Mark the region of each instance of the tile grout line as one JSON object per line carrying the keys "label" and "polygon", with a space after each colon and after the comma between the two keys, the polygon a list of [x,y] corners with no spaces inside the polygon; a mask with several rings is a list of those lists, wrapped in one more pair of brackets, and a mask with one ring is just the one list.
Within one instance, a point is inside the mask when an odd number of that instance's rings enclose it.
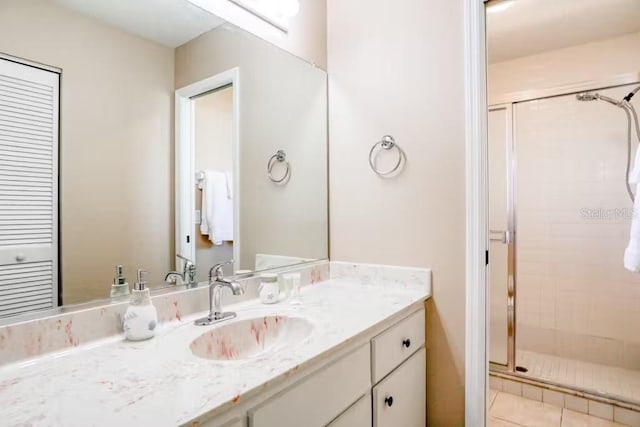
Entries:
{"label": "tile grout line", "polygon": [[514,422],[514,421],[499,417],[500,416],[493,416],[489,418],[494,418],[508,423],[511,424],[522,427],[528,427],[525,425],[521,424]]}

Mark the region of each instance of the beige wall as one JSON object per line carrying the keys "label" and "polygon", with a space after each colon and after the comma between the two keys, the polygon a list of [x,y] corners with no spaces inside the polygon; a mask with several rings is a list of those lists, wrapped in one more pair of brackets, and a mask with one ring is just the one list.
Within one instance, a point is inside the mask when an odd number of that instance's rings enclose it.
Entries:
{"label": "beige wall", "polygon": [[[327,232],[327,174],[326,75],[323,71],[276,47],[231,25],[226,24],[191,41],[176,50],[176,89],[236,67],[240,69],[240,124],[240,263],[240,269],[254,269],[255,253],[308,258],[326,258],[328,253]],[[292,166],[292,175],[289,182],[282,186],[275,185],[267,177],[265,168],[268,160],[278,149],[284,149]]]}
{"label": "beige wall", "polygon": [[[437,0],[433,1],[407,0],[399,7],[392,0],[329,0],[327,8],[328,26],[328,55],[330,114],[330,180],[331,258],[337,260],[429,267],[433,269],[433,298],[428,304],[427,331],[427,400],[429,424],[433,426],[459,426],[464,424],[465,250],[465,198],[463,7],[463,1]],[[370,170],[367,159],[370,147],[385,134],[391,134],[405,150],[408,159],[404,173],[393,179],[381,179]]]}
{"label": "beige wall", "polygon": [[326,70],[327,53],[326,36],[326,0],[300,0],[300,12],[290,20],[290,27],[286,33],[227,0],[188,0],[202,8],[211,12],[225,20],[310,62],[315,64],[319,67]]}
{"label": "beige wall", "polygon": [[124,263],[129,281],[134,281],[136,267],[143,267],[151,272],[150,283],[156,283],[173,262],[172,155],[173,89],[174,50],[141,39],[54,5],[50,1],[30,0],[0,0],[0,52],[62,68],[61,99],[61,212],[61,243],[63,294],[65,303],[108,297],[115,264]]}
{"label": "beige wall", "polygon": [[[194,99],[194,133],[195,171],[213,170],[233,172],[233,142],[232,138],[233,128],[233,88],[229,87]],[[195,264],[200,267],[197,272],[197,281],[204,281],[208,280],[208,269],[216,263],[221,263],[233,259],[233,242],[225,242],[217,246],[212,243],[207,235],[202,235],[200,231],[200,225],[196,223],[194,231],[196,250]],[[196,209],[201,209],[202,203],[202,190],[195,188]]]}
{"label": "beige wall", "polygon": [[554,88],[585,82],[602,80],[629,73],[633,73],[637,75],[640,71],[640,55],[635,54],[640,47],[640,32],[629,35],[547,52],[503,62],[491,64],[488,69],[489,105],[500,102],[505,95],[516,92]]}

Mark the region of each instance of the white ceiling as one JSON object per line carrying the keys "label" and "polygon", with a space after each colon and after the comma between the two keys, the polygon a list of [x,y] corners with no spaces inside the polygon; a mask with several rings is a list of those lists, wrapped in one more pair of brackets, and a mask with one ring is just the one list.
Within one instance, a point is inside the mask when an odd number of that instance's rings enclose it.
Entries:
{"label": "white ceiling", "polygon": [[489,3],[487,9],[487,30],[489,63],[498,62],[547,51],[586,43],[640,31],[640,0],[494,0]]}
{"label": "white ceiling", "polygon": [[203,10],[186,0],[54,0],[59,4],[108,24],[169,47],[177,47],[202,34],[224,23],[222,19],[208,12]]}

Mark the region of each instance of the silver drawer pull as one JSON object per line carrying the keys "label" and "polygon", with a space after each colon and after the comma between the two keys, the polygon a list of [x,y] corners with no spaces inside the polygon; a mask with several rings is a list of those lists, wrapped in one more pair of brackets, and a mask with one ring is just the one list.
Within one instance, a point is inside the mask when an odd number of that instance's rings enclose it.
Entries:
{"label": "silver drawer pull", "polygon": [[16,259],[17,262],[22,262],[26,260],[26,256],[23,254],[21,253],[17,255],[15,259]]}

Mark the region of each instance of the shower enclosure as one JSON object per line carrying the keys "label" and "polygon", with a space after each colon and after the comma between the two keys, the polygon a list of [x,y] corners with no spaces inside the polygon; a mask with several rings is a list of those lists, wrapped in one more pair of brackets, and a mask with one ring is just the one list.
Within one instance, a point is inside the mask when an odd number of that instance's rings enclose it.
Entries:
{"label": "shower enclosure", "polygon": [[633,208],[626,186],[628,151],[633,162],[637,145],[635,126],[631,125],[632,145],[628,145],[630,125],[624,110],[610,105],[605,97],[617,103],[639,85],[630,85],[599,89],[577,97],[575,93],[492,106],[489,110],[489,220],[490,351],[491,369],[562,387],[605,396],[624,402],[640,404],[640,274],[624,270],[623,257],[627,244]]}

